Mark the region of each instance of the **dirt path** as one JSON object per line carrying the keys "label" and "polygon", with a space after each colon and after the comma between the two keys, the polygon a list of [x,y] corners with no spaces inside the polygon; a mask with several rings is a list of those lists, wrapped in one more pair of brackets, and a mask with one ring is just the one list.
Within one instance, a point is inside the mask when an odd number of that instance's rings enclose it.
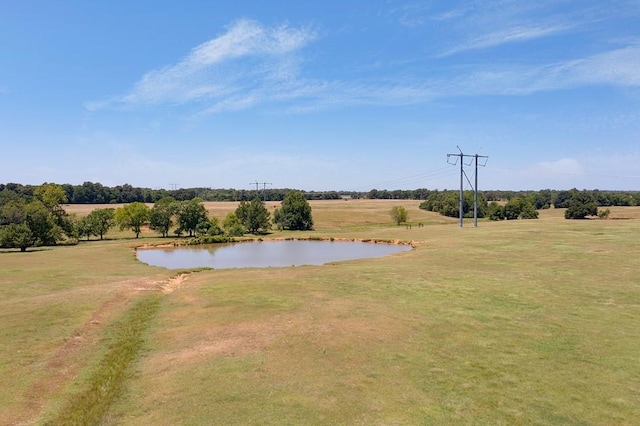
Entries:
{"label": "dirt path", "polygon": [[28,425],[37,423],[45,413],[53,409],[50,405],[51,396],[57,394],[78,376],[81,370],[87,366],[83,360],[89,352],[95,350],[100,343],[101,339],[109,325],[117,320],[141,291],[159,291],[166,295],[182,288],[189,274],[181,274],[165,280],[156,281],[141,279],[122,282],[123,289],[114,297],[103,303],[91,316],[87,322],[72,332],[51,355],[44,365],[46,370],[36,382],[18,399],[15,409],[8,413],[0,413],[0,424],[15,425]]}

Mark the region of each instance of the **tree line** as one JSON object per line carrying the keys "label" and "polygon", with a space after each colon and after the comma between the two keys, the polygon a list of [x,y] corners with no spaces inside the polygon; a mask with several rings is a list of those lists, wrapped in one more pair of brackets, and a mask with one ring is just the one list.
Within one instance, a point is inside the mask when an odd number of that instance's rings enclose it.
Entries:
{"label": "tree line", "polygon": [[221,221],[209,215],[201,198],[180,201],[167,195],[150,206],[137,200],[117,208],[95,208],[86,216],[80,218],[67,214],[63,206],[68,201],[62,186],[48,183],[37,187],[30,193],[20,193],[3,189],[0,193],[0,248],[17,248],[25,252],[27,247],[77,243],[79,239],[89,239],[93,236],[103,239],[106,233],[116,226],[123,230],[131,230],[137,239],[145,226],[154,230],[163,237],[168,237],[172,232],[176,237],[185,236],[199,238],[198,242],[220,242],[249,233],[257,234],[267,232],[273,225],[282,230],[309,230],[313,228],[311,208],[304,194],[299,191],[291,191],[286,194],[279,207],[271,214],[267,209],[263,200],[256,198],[250,201],[241,201],[235,211],[229,214]]}
{"label": "tree line", "polygon": [[[216,189],[203,187],[191,188],[183,188],[172,190],[135,187],[127,184],[110,187],[97,183],[85,182],[81,185],[61,184],[67,203],[76,204],[115,204],[136,202],[153,203],[168,196],[178,201],[186,201],[197,198],[207,201],[250,201],[257,198],[267,201],[283,201],[286,194],[296,189],[286,188],[277,189],[271,188],[254,190],[240,189]],[[309,191],[295,190],[302,193],[307,200],[335,200],[343,198],[362,199],[371,199],[426,200],[434,194],[457,191],[442,191],[421,188],[412,190],[384,190],[372,189],[368,191]],[[479,191],[485,201],[509,201],[515,198],[534,199],[534,206],[538,209],[547,206],[566,207],[565,203],[577,189],[565,190],[546,190],[537,191],[505,191],[497,190]],[[610,191],[590,190],[585,192],[591,195],[599,206],[633,206],[640,205],[640,191]],[[0,195],[6,191],[31,198],[38,186],[8,183],[0,185]]]}
{"label": "tree line", "polygon": [[[599,213],[598,207],[621,206],[635,206],[640,205],[640,192],[627,192],[571,189],[566,191],[556,191],[548,190],[536,191],[506,192],[494,191],[480,192],[478,196],[477,211],[478,217],[493,220],[538,219],[538,210],[554,207],[566,209],[564,218],[571,219],[583,219],[590,216],[608,217],[609,211],[605,209]],[[460,207],[460,191],[434,191],[420,204],[420,208],[429,211],[433,211],[449,217],[459,217]],[[469,218],[474,216],[474,191],[463,191],[463,217]]]}
{"label": "tree line", "polygon": [[[315,194],[291,189],[283,193],[280,207],[271,214],[265,207],[265,194],[254,193],[251,200],[241,199],[238,208],[221,221],[216,218],[210,218],[203,204],[204,199],[199,197],[182,200],[166,194],[153,202],[153,208],[141,201],[125,202],[126,197],[118,199],[125,205],[118,208],[96,208],[86,217],[78,218],[67,214],[63,206],[69,202],[68,186],[46,183],[36,187],[14,184],[0,185],[0,247],[18,248],[23,251],[32,246],[76,243],[80,238],[103,237],[112,228],[130,229],[138,237],[145,225],[166,238],[172,232],[177,236],[186,236],[213,240],[235,237],[248,232],[254,234],[267,232],[273,226],[283,230],[308,230],[314,227],[308,199]],[[565,209],[566,219],[581,219],[591,216],[608,217],[609,210],[599,211],[599,207],[640,205],[640,192],[572,190],[555,192],[551,190],[514,192],[486,191],[480,193],[478,199],[478,217],[493,220],[537,219],[539,210],[553,207]],[[454,217],[459,217],[459,191],[435,191],[420,192],[426,196],[419,208]],[[466,190],[463,194],[463,216],[473,217],[474,193]],[[398,209],[390,213],[396,224],[406,222],[406,210]],[[117,187],[132,193],[136,192],[132,187]]]}
{"label": "tree line", "polygon": [[[283,201],[287,193],[295,190],[290,188],[257,190],[233,189],[215,189],[202,187],[196,188],[183,188],[172,190],[135,187],[128,184],[120,185],[113,187],[104,186],[99,183],[85,182],[81,185],[64,184],[60,185],[66,197],[67,203],[74,204],[116,204],[136,202],[152,203],[169,196],[178,201],[187,201],[198,197],[204,201],[250,201],[256,198],[260,198],[264,201]],[[350,196],[351,193],[332,191],[301,191],[307,200],[324,200],[339,199],[344,196]],[[0,184],[0,193],[5,191],[15,193],[22,196],[32,197],[37,186],[12,183]]]}

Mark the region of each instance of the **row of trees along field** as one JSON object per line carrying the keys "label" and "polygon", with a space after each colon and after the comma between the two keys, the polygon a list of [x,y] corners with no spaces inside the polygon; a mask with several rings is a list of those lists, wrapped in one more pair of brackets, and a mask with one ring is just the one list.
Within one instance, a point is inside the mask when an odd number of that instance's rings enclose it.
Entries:
{"label": "row of trees along field", "polygon": [[[566,208],[565,219],[583,219],[589,216],[597,216],[604,217],[608,216],[608,210],[598,211],[598,207],[617,206],[631,206],[640,205],[640,193],[632,192],[580,191],[574,189],[567,191],[550,191],[552,190],[502,193],[495,191],[478,193],[477,212],[479,218],[486,218],[493,220],[538,219],[538,210],[552,208]],[[433,191],[420,205],[421,209],[436,212],[449,217],[459,217],[460,201],[460,191]],[[475,200],[473,191],[464,191],[463,196],[463,216],[468,218],[473,217]]]}
{"label": "row of trees along field", "polygon": [[234,236],[241,236],[247,232],[256,234],[267,232],[272,226],[288,230],[309,230],[313,228],[311,208],[303,193],[291,190],[284,197],[280,207],[275,210],[272,218],[263,201],[258,198],[248,201],[241,201],[238,207],[221,222],[216,218],[210,216],[199,197],[181,202],[169,196],[157,200],[152,207],[137,201],[126,204],[118,208],[95,208],[86,216],[79,218],[68,214],[63,208],[68,199],[61,185],[44,184],[37,187],[29,194],[3,189],[0,193],[0,248],[17,248],[24,252],[28,247],[61,244],[75,244],[80,239],[89,239],[93,236],[103,239],[105,234],[114,227],[131,230],[137,239],[145,226],[166,238],[172,232],[177,236],[197,237],[197,242],[208,242],[227,241]]}
{"label": "row of trees along field", "polygon": [[[60,184],[68,203],[77,204],[109,204],[139,202],[152,203],[169,196],[178,201],[186,201],[196,198],[200,198],[205,201],[250,201],[256,198],[260,198],[265,201],[282,201],[292,189],[287,188],[281,189],[248,190],[200,188],[184,188],[172,190],[134,187],[128,184],[112,187],[104,186],[99,183],[86,182],[81,185]],[[432,190],[421,188],[413,190],[381,190],[373,189],[367,192],[347,191],[301,191],[307,200],[328,200],[344,198],[428,200],[431,195],[447,191]],[[532,199],[537,210],[546,206],[567,207],[566,202],[579,190],[512,191],[503,191],[493,190],[480,192],[485,201],[509,201],[515,198],[523,198]],[[640,191],[582,191],[593,197],[598,206],[621,206],[640,205]],[[0,193],[6,191],[33,198],[37,186],[8,183],[0,185]]]}

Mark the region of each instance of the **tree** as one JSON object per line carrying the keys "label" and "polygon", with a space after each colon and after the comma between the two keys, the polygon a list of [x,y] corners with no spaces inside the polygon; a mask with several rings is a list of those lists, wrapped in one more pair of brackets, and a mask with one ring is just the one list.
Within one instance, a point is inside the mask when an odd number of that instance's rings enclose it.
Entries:
{"label": "tree", "polygon": [[523,202],[521,198],[514,198],[507,202],[507,203],[504,207],[504,216],[506,220],[516,220],[519,218],[522,207]]}
{"label": "tree", "polygon": [[597,208],[598,209],[597,203],[594,200],[593,196],[585,191],[580,192],[578,191],[574,191],[572,197],[567,203],[567,209],[565,212],[565,219],[584,219],[588,216],[598,216]]}
{"label": "tree", "polygon": [[198,227],[197,231],[199,235],[207,235],[212,236],[223,235],[224,231],[221,227],[217,218],[212,218],[205,222],[201,222]]}
{"label": "tree", "polygon": [[[69,236],[73,234],[73,226],[66,213],[60,204],[66,199],[66,195],[60,186],[51,184],[46,184],[34,189],[33,195],[26,194],[15,197],[3,197],[6,201],[0,208],[0,226],[19,225],[21,227],[12,227],[5,231],[5,243],[22,249],[34,245],[53,245],[63,238],[65,233]],[[25,232],[25,226],[29,232]]]}
{"label": "tree", "polygon": [[34,190],[34,194],[46,207],[52,211],[60,207],[63,203],[67,202],[67,197],[65,192],[62,186],[54,184],[45,183],[45,184],[39,186]]}
{"label": "tree", "polygon": [[526,201],[522,204],[520,213],[518,218],[521,219],[538,219],[539,215],[538,211],[536,210],[534,206],[531,202],[526,202]]}
{"label": "tree", "polygon": [[270,226],[270,214],[267,210],[262,200],[255,198],[249,203],[242,201],[236,211],[236,215],[241,222],[247,229],[251,233],[265,232]]}
{"label": "tree", "polygon": [[535,210],[544,209],[549,209],[553,201],[553,194],[551,190],[547,189],[548,190],[544,190],[537,192],[535,192],[529,196],[529,199],[532,203]]}
{"label": "tree", "polygon": [[115,221],[121,230],[130,229],[136,234],[136,238],[139,238],[139,234],[141,233],[141,227],[146,224],[147,224],[150,216],[150,208],[142,202],[133,202],[131,203],[119,208],[115,212]]}
{"label": "tree", "polygon": [[390,214],[392,218],[397,225],[407,222],[408,217],[408,213],[406,209],[402,206],[394,206],[391,210]]}
{"label": "tree", "polygon": [[76,235],[81,238],[86,236],[87,242],[91,236],[95,234],[93,227],[87,215],[81,218],[75,223]]}
{"label": "tree", "polygon": [[530,197],[525,198],[521,197],[517,197],[510,200],[502,207],[494,202],[489,205],[489,216],[491,220],[500,220],[504,219],[508,220],[527,219],[538,219],[538,213],[534,206],[533,202]]}
{"label": "tree", "polygon": [[488,216],[489,220],[493,221],[497,221],[505,219],[505,214],[504,207],[500,205],[497,202],[493,201],[488,205]]}
{"label": "tree", "polygon": [[62,237],[62,229],[56,224],[56,218],[44,204],[39,200],[35,199],[24,206],[25,222],[35,239],[35,245],[55,245],[58,240]]}
{"label": "tree", "polygon": [[33,246],[37,242],[27,224],[17,224],[13,223],[8,225],[0,227],[0,246],[10,248],[20,248],[20,252],[25,252],[27,248]]}
{"label": "tree", "polygon": [[598,217],[601,219],[609,219],[611,213],[610,209],[606,209],[602,211],[598,211]]}
{"label": "tree", "polygon": [[150,212],[150,227],[160,233],[163,237],[167,237],[170,229],[173,225],[173,217],[179,212],[180,204],[172,197],[166,196],[156,202]]}
{"label": "tree", "polygon": [[24,223],[25,219],[24,209],[25,203],[22,199],[13,199],[4,204],[0,209],[0,225],[15,224],[20,224]]}
{"label": "tree", "polygon": [[197,228],[203,224],[208,222],[208,214],[200,198],[194,198],[194,199],[187,201],[181,203],[178,213],[178,220],[179,226],[183,231],[188,232],[189,236],[192,236],[197,233]]}
{"label": "tree", "polygon": [[230,212],[226,217],[223,223],[223,227],[225,232],[228,236],[243,236],[246,230],[242,223],[234,212]]}
{"label": "tree", "polygon": [[63,203],[67,202],[67,196],[62,186],[55,184],[46,183],[39,186],[34,189],[34,195],[35,199],[40,201],[49,211],[53,217],[55,224],[59,227],[59,231],[58,239],[62,238],[63,232],[70,236],[73,232],[73,225],[62,205]]}
{"label": "tree", "polygon": [[569,202],[574,195],[578,192],[577,189],[573,189],[569,191],[561,191],[555,194],[553,202],[555,208],[567,208]]}
{"label": "tree", "polygon": [[105,233],[115,225],[115,209],[111,208],[98,208],[91,211],[87,217],[87,219],[93,235],[99,236],[101,241]]}
{"label": "tree", "polygon": [[313,228],[312,209],[302,192],[298,191],[289,191],[285,197],[280,208],[276,209],[274,213],[274,222],[280,229],[293,230],[309,230]]}

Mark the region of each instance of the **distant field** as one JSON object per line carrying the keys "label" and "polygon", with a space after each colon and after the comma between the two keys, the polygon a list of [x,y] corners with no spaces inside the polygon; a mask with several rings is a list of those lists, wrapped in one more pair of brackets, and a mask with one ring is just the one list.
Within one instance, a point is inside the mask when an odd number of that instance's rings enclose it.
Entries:
{"label": "distant field", "polygon": [[[611,208],[611,220],[567,221],[562,210],[542,210],[538,221],[482,222],[476,230],[469,220],[461,230],[455,220],[417,209],[420,201],[380,200],[312,201],[316,231],[304,233],[272,233],[273,237],[288,235],[414,240],[415,250],[382,258],[304,267],[202,271],[178,277],[176,272],[137,263],[132,249],[138,244],[163,241],[148,230],[138,241],[127,230],[107,233],[109,240],[84,242],[77,246],[34,249],[26,253],[0,250],[0,424],[69,424],[59,415],[87,402],[77,396],[87,394],[122,335],[124,318],[132,318],[144,301],[161,300],[142,331],[142,350],[137,353],[101,423],[106,425],[247,424],[637,424],[640,413],[640,208]],[[412,228],[392,225],[389,210],[397,204],[408,209]],[[211,214],[222,220],[238,203],[205,203]],[[96,206],[71,206],[66,211],[83,216]]]}

